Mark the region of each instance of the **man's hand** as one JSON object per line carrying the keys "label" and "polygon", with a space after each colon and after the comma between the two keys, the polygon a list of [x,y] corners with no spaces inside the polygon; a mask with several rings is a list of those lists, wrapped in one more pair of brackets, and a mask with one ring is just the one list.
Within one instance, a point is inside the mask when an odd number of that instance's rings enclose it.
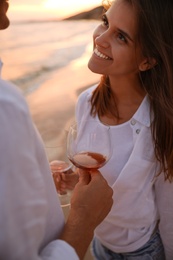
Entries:
{"label": "man's hand", "polygon": [[[113,197],[113,191],[99,171],[91,171],[91,172],[80,170],[79,173],[79,181],[75,186],[71,200],[71,206],[68,218],[65,226],[61,238],[74,247],[79,256],[82,260],[93,237],[94,230],[103,220],[107,215],[111,209],[113,202],[112,195]],[[82,236],[82,241],[80,240]]]}

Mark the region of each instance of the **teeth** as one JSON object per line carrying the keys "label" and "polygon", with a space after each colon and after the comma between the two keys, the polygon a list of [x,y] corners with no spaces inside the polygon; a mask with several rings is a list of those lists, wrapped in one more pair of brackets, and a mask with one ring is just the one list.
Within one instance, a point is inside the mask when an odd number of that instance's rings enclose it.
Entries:
{"label": "teeth", "polygon": [[95,48],[94,52],[98,57],[108,60],[109,59],[110,61],[111,58],[103,54],[96,49]]}

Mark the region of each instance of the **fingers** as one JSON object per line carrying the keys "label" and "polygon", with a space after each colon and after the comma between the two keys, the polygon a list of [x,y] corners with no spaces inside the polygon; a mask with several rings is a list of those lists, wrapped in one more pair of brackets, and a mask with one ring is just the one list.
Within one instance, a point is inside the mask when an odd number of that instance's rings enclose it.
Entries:
{"label": "fingers", "polygon": [[89,172],[91,173],[90,174],[92,178],[98,178],[98,174],[99,175],[103,176],[101,174],[98,170],[93,170]]}
{"label": "fingers", "polygon": [[78,174],[77,174],[73,172],[69,174],[65,173],[54,172],[52,175],[53,175],[53,180],[54,178],[55,185],[58,191],[58,192],[63,191],[69,190],[73,190],[75,186],[78,182],[79,181],[79,177]]}
{"label": "fingers", "polygon": [[79,182],[76,186],[73,192],[73,195],[71,199],[71,207],[75,212],[80,210],[81,208],[80,214],[83,214],[83,218],[85,215],[90,216],[92,213],[92,217],[87,219],[90,221],[90,225],[95,227],[103,221],[103,220],[107,215],[111,209],[113,204],[113,191],[112,189],[99,171],[96,170],[92,171],[80,170],[79,172],[80,176],[79,178]]}
{"label": "fingers", "polygon": [[91,176],[89,172],[86,170],[79,169],[78,173],[79,175],[79,183],[84,184],[82,185],[87,185],[90,181],[91,180]]}
{"label": "fingers", "polygon": [[[91,185],[93,185],[95,188],[99,183],[99,187],[97,186],[99,188],[104,190],[106,187],[107,192],[107,196],[109,197],[111,196],[112,198],[113,194],[113,190],[108,184],[108,183],[101,173],[98,171],[93,171],[89,174],[91,174],[91,183],[90,181]],[[105,200],[106,198],[106,193],[105,195]]]}
{"label": "fingers", "polygon": [[60,179],[61,177],[55,173],[52,173],[52,175],[54,182],[57,192],[61,191],[60,190]]}
{"label": "fingers", "polygon": [[56,182],[60,182],[62,179],[61,174],[57,172],[52,172],[52,174],[55,181],[56,179]]}
{"label": "fingers", "polygon": [[89,184],[91,180],[96,181],[101,178],[103,179],[103,182],[105,180],[102,176],[100,172],[98,170],[94,170],[88,171],[89,170],[78,169],[79,178],[79,182],[84,185],[85,185]]}
{"label": "fingers", "polygon": [[93,182],[101,181],[102,183],[106,183],[107,185],[107,182],[100,172],[97,170],[92,170],[90,173],[92,183]]}

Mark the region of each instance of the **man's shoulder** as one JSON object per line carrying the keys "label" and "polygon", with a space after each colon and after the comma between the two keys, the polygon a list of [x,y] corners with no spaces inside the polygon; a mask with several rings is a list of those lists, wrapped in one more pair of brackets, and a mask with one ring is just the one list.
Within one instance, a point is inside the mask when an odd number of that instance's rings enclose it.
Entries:
{"label": "man's shoulder", "polygon": [[0,79],[0,103],[1,109],[6,108],[4,107],[8,106],[14,109],[27,110],[28,110],[28,107],[25,99],[21,91],[18,87],[14,85],[10,82]]}

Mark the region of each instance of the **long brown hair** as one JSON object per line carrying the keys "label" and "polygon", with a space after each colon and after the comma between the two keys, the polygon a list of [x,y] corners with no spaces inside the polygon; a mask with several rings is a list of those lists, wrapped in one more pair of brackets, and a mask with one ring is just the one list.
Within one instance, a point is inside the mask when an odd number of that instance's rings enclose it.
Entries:
{"label": "long brown hair", "polygon": [[[146,91],[149,97],[151,108],[154,113],[154,118],[151,129],[155,147],[155,154],[157,159],[161,165],[161,171],[163,171],[165,176],[165,180],[173,181],[173,31],[172,27],[173,21],[173,0],[124,0],[123,1],[127,2],[133,6],[137,12],[138,26],[138,32],[139,42],[143,51],[144,56],[149,59],[152,57],[157,61],[157,65],[147,71],[138,73],[143,87]],[[91,113],[94,117],[97,112],[99,116],[109,114],[117,118],[119,118],[118,110],[115,101],[115,108],[112,107],[112,98],[108,75],[103,75],[99,84],[93,93],[91,101],[92,106],[91,109]],[[105,10],[111,5],[111,1],[106,1],[106,5],[104,4]]]}

